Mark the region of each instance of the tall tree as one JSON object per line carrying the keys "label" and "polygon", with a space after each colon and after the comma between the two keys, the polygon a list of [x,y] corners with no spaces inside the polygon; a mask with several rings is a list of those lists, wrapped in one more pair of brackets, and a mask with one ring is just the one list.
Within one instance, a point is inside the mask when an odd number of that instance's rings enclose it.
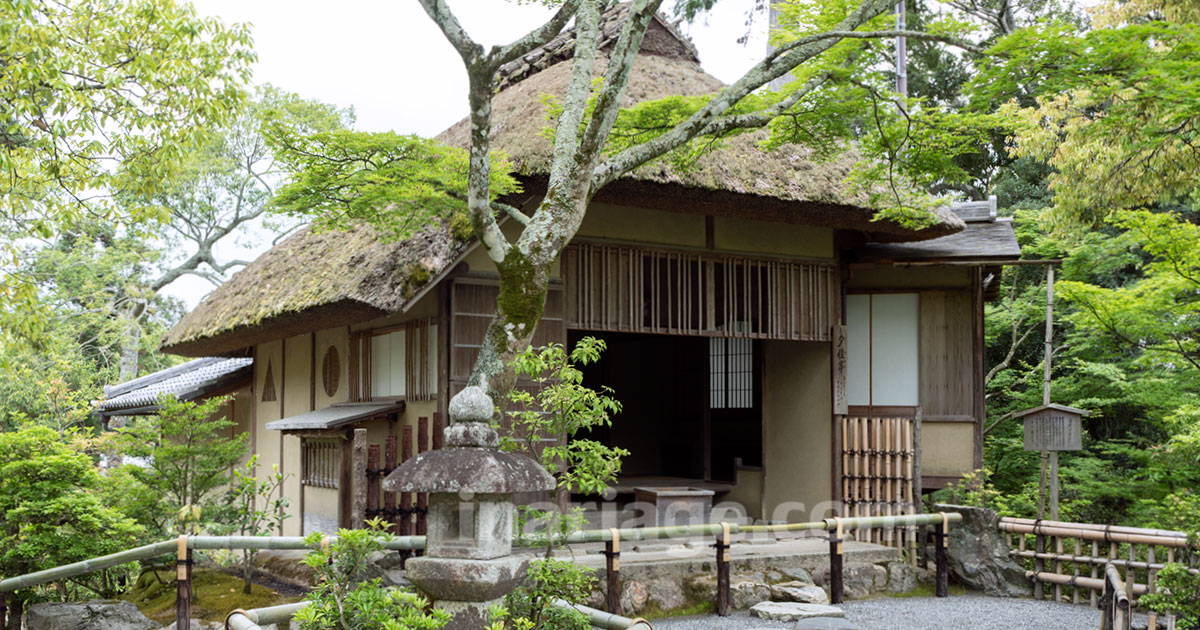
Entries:
{"label": "tall tree", "polygon": [[[400,237],[414,226],[412,208],[446,207],[463,199],[472,229],[499,273],[497,313],[489,328],[471,379],[499,393],[512,387],[512,359],[527,346],[542,315],[552,265],[575,234],[594,195],[607,184],[646,163],[698,150],[696,140],[773,126],[780,142],[805,138],[815,128],[820,134],[814,139],[829,148],[842,139],[857,138],[865,153],[886,163],[870,163],[858,180],[896,184],[894,176],[933,173],[929,179],[962,175],[948,160],[978,133],[978,124],[934,108],[905,110],[875,66],[892,38],[901,33],[890,27],[891,0],[825,1],[789,4],[781,19],[786,28],[775,49],[726,89],[707,98],[672,100],[622,113],[621,106],[641,41],[662,0],[633,0],[604,67],[598,62],[602,14],[612,4],[606,0],[564,0],[549,21],[508,45],[486,48],[471,38],[444,0],[419,0],[461,58],[469,80],[470,140],[467,155],[446,160],[445,150],[418,139],[393,137],[317,138],[295,153],[305,172],[281,192],[280,207],[293,211],[369,221]],[[576,32],[568,89],[554,105],[553,150],[545,192],[531,215],[496,200],[512,183],[491,146],[492,100],[501,66],[524,56],[553,38],[573,19]],[[873,196],[882,217],[920,226],[931,220],[926,199],[906,185],[886,185]],[[944,22],[926,31],[903,31],[911,39],[950,42],[975,50],[960,25]],[[865,131],[840,123],[848,109],[873,122]],[[788,85],[779,93],[755,94],[759,89],[792,72]],[[500,230],[499,217],[507,216],[519,225],[519,233],[511,240]],[[918,153],[904,150],[906,143],[930,142],[941,150]],[[464,160],[468,169],[464,188],[445,188],[461,181],[453,178]],[[619,123],[637,125],[644,133],[613,134]],[[409,177],[407,186],[384,175]],[[347,179],[348,174],[358,175],[360,186]]]}
{"label": "tall tree", "polygon": [[[34,0],[0,3],[0,163],[0,221],[5,259],[12,260],[25,236],[47,237],[84,219],[137,221],[164,217],[161,208],[143,205],[122,207],[114,202],[114,194],[146,195],[170,178],[180,166],[186,149],[205,136],[205,130],[228,119],[244,100],[244,89],[254,57],[247,28],[199,18],[191,5],[170,0],[83,0],[64,2]],[[35,336],[44,323],[37,308],[37,289],[9,262],[0,273],[0,329]]]}

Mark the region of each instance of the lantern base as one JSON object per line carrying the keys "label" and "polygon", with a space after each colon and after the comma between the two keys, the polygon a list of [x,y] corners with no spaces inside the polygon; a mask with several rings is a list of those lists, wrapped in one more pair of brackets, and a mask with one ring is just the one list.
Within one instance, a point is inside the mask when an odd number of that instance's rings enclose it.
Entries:
{"label": "lantern base", "polygon": [[444,558],[424,556],[409,559],[406,564],[406,578],[435,601],[485,602],[502,598],[516,587],[525,577],[529,561],[527,558],[510,556],[488,560]]}
{"label": "lantern base", "polygon": [[503,597],[492,600],[481,602],[467,602],[446,600],[436,601],[434,606],[452,614],[451,620],[444,626],[442,630],[485,630],[490,623],[489,608],[493,606],[505,604]]}

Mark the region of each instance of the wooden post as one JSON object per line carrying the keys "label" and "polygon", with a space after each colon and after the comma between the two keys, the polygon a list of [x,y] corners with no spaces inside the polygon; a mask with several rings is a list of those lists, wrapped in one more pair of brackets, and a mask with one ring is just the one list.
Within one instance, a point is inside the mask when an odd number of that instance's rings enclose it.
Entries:
{"label": "wooden post", "polygon": [[[400,495],[400,511],[399,519],[400,536],[412,535],[412,493],[403,491]],[[411,426],[404,426],[402,430],[401,445],[401,462],[407,461],[413,456],[412,449],[413,444],[412,439],[412,430]]]}
{"label": "wooden post", "polygon": [[830,601],[834,604],[839,604],[843,602],[844,591],[843,578],[843,530],[841,518],[835,518],[835,529],[831,531],[829,540],[830,548]]}
{"label": "wooden post", "polygon": [[[1157,580],[1156,575],[1156,570],[1152,568],[1148,568],[1147,577],[1147,592],[1151,594],[1155,593]],[[1156,629],[1158,619],[1156,611],[1149,611],[1148,618],[1147,629]],[[1148,550],[1148,565],[1153,566],[1156,561],[1155,545],[1149,545]]]}
{"label": "wooden post", "polygon": [[1034,599],[1039,600],[1044,599],[1043,584],[1038,577],[1044,570],[1044,560],[1041,556],[1045,551],[1045,539],[1035,525],[1035,543],[1036,556],[1034,562]]}
{"label": "wooden post", "polygon": [[943,518],[942,522],[936,525],[936,597],[943,598],[948,596],[948,562],[947,555],[948,533],[948,521],[943,513]]}
{"label": "wooden post", "polygon": [[178,538],[177,557],[177,588],[176,611],[176,629],[181,630],[190,630],[190,609],[191,587],[192,559],[191,551],[188,547],[188,538],[185,534]]}
{"label": "wooden post", "polygon": [[[397,466],[397,452],[398,448],[396,435],[388,435],[385,442],[384,457],[384,466],[385,474],[390,474]],[[396,510],[396,497],[394,492],[384,492],[384,510],[388,519],[392,524],[390,530],[392,534],[398,534],[398,520]]]}
{"label": "wooden post", "polygon": [[364,525],[367,497],[367,430],[362,428],[355,428],[353,434],[352,454],[353,462],[353,495],[351,529],[361,529]]}
{"label": "wooden post", "polygon": [[441,414],[434,412],[433,417],[432,442],[432,450],[439,450],[443,448],[444,431],[445,425]]}
{"label": "wooden post", "polygon": [[717,614],[724,617],[731,616],[730,571],[730,527],[728,523],[722,523],[722,534],[718,537],[715,546],[716,550],[717,576]]}
{"label": "wooden post", "polygon": [[[416,535],[425,535],[427,527],[428,497],[427,493],[418,493],[416,499],[417,503],[415,531]],[[418,421],[417,444],[417,454],[423,453],[428,450],[429,419],[426,417],[419,417]]]}
{"label": "wooden post", "polygon": [[606,569],[606,608],[609,613],[616,615],[621,614],[620,605],[621,584],[620,573],[620,537],[618,528],[609,529],[613,538],[605,543]]}
{"label": "wooden post", "polygon": [[7,593],[0,592],[0,630],[6,629],[7,605]]}
{"label": "wooden post", "polygon": [[380,458],[380,446],[372,443],[368,446],[367,457],[367,471],[366,475],[367,495],[365,517],[374,518],[378,516],[380,505],[380,482],[381,472],[379,468]]}

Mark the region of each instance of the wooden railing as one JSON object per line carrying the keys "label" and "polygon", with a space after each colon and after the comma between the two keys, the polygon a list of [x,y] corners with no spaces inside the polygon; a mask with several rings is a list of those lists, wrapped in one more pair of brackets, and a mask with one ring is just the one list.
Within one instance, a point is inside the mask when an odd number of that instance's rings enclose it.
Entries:
{"label": "wooden railing", "polygon": [[1131,603],[1119,571],[1113,563],[1105,564],[1105,575],[1103,593],[1100,606],[1102,612],[1100,630],[1130,630],[1132,618]]}
{"label": "wooden railing", "polygon": [[[1054,601],[1063,601],[1066,596],[1076,605],[1085,596],[1091,606],[1097,606],[1099,598],[1108,592],[1111,576],[1108,567],[1124,574],[1123,594],[1127,597],[1131,612],[1137,605],[1139,596],[1155,591],[1158,571],[1167,563],[1178,562],[1185,564],[1194,573],[1200,574],[1197,564],[1200,554],[1191,546],[1186,533],[1177,531],[1005,517],[1001,519],[999,529],[1006,534],[1012,556],[1026,568],[1026,575],[1034,582],[1034,599],[1044,599],[1047,590],[1046,585],[1052,586]],[[1151,629],[1157,622],[1157,614],[1148,611]]]}

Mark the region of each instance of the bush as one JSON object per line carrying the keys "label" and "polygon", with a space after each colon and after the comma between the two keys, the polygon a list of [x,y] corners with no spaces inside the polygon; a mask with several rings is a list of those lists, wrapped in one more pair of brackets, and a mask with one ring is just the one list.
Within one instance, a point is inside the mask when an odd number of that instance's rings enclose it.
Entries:
{"label": "bush", "polygon": [[567,561],[551,559],[531,561],[525,584],[512,592],[507,598],[508,615],[516,628],[528,627],[540,630],[590,630],[588,618],[575,610],[552,606],[551,602],[557,598],[572,603],[579,603],[585,601],[595,585],[595,579],[590,571]]}
{"label": "bush", "polygon": [[383,543],[391,536],[384,532],[385,523],[375,520],[368,523],[369,529],[353,530],[339,530],[337,538],[325,546],[323,534],[315,533],[306,537],[306,543],[314,549],[303,561],[314,570],[318,582],[306,598],[308,605],[299,611],[294,618],[302,630],[439,630],[450,620],[449,613],[436,609],[426,613],[429,601],[411,591],[381,585],[380,579],[366,580],[369,556],[383,549]]}
{"label": "bush", "polygon": [[1186,566],[1178,563],[1172,563],[1166,565],[1158,574],[1156,593],[1144,595],[1138,602],[1144,606],[1159,613],[1176,615],[1178,630],[1200,630],[1200,576],[1190,572]]}

